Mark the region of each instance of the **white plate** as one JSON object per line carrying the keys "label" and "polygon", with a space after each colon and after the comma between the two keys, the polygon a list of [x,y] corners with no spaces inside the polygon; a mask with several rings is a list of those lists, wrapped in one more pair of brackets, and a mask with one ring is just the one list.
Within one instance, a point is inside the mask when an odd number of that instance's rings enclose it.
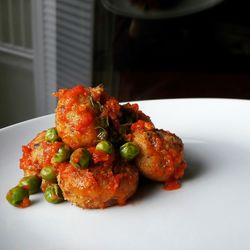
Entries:
{"label": "white plate", "polygon": [[32,196],[33,205],[26,209],[20,209],[10,206],[5,199],[5,195],[8,189],[17,183],[22,174],[18,167],[21,154],[21,145],[27,143],[41,130],[53,126],[55,117],[51,115],[28,121],[0,130],[0,190],[1,194],[0,215],[0,249],[68,249],[182,249],[228,249],[250,249],[250,196],[250,101],[219,99],[177,99],[173,100],[144,101],[139,103],[142,110],[151,116],[157,127],[172,130],[184,140],[186,157],[188,164],[188,169],[181,189],[169,192],[162,189],[162,185],[154,185],[142,191],[128,205],[121,207],[114,207],[102,210],[84,210],[66,203],[55,205],[50,204],[44,201],[41,194]]}
{"label": "white plate", "polygon": [[171,18],[183,16],[191,14],[205,10],[214,6],[224,1],[222,0],[177,0],[175,5],[172,6],[163,10],[156,10],[144,11],[129,2],[129,0],[102,0],[103,4],[107,9],[115,14],[129,17],[133,18],[152,19]]}

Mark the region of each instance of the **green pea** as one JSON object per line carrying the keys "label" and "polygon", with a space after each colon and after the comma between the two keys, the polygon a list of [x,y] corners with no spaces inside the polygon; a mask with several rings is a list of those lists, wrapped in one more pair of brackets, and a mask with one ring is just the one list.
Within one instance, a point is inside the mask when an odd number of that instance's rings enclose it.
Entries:
{"label": "green pea", "polygon": [[25,198],[28,198],[29,200],[29,191],[26,189],[22,187],[17,186],[9,190],[6,196],[7,201],[12,205],[16,207],[22,206],[21,205]]}
{"label": "green pea", "polygon": [[131,142],[128,142],[124,144],[120,147],[120,155],[126,160],[131,160],[135,158],[139,153],[139,149],[138,146]]}
{"label": "green pea", "polygon": [[52,184],[48,186],[45,191],[44,194],[45,199],[50,203],[56,204],[61,202],[64,201],[63,195],[61,190],[58,184]]}
{"label": "green pea", "polygon": [[50,142],[54,142],[59,140],[59,138],[56,128],[49,128],[46,132],[45,137],[45,141]]}
{"label": "green pea", "polygon": [[28,190],[30,195],[36,193],[40,191],[41,180],[38,176],[34,175],[32,176],[28,176],[24,177],[19,181],[18,185],[19,187],[23,187]]}
{"label": "green pea", "polygon": [[89,166],[91,160],[91,156],[88,150],[84,148],[79,148],[72,153],[70,158],[70,162],[74,167],[79,168],[81,169],[86,168]]}
{"label": "green pea", "polygon": [[102,140],[104,141],[100,141],[96,146],[96,149],[102,151],[106,153],[111,154],[113,150],[113,146],[112,143],[106,140]]}
{"label": "green pea", "polygon": [[53,160],[54,162],[59,163],[64,162],[68,160],[69,160],[71,152],[70,148],[66,145],[65,144],[61,146],[56,154],[54,155]]}
{"label": "green pea", "polygon": [[47,166],[43,168],[42,169],[40,172],[40,174],[42,178],[43,179],[47,181],[56,182],[57,180],[57,172],[54,167],[48,166]]}

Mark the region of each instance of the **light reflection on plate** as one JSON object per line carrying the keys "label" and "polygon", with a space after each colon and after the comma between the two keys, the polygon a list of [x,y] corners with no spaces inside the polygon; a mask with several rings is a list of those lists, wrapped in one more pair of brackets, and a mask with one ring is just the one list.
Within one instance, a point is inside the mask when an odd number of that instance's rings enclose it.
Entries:
{"label": "light reflection on plate", "polygon": [[157,127],[167,129],[175,133],[182,138],[185,144],[185,156],[189,165],[181,189],[169,192],[164,191],[161,184],[144,185],[127,205],[122,207],[114,207],[102,210],[84,210],[66,203],[54,205],[45,202],[41,194],[32,196],[33,205],[26,209],[18,209],[10,206],[5,199],[5,195],[8,189],[16,184],[22,174],[18,167],[21,154],[21,145],[26,144],[40,131],[54,125],[54,116],[51,115],[28,121],[0,130],[0,195],[0,219],[1,223],[0,232],[1,249],[130,249],[193,249],[250,249],[249,233],[250,227],[249,213],[250,209],[250,169],[249,164],[250,142],[250,101],[219,99],[174,99],[172,100],[156,100],[139,102],[140,108],[151,117]]}

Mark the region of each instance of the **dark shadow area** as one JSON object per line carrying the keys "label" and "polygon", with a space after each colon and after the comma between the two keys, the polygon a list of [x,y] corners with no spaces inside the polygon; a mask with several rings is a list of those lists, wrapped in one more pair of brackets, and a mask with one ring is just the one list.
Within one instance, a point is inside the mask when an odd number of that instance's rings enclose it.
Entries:
{"label": "dark shadow area", "polygon": [[199,178],[207,171],[206,167],[202,161],[194,155],[189,152],[186,152],[185,155],[185,159],[187,164],[187,168],[185,171],[184,178],[183,176],[183,181],[190,181]]}
{"label": "dark shadow area", "polygon": [[[185,153],[185,160],[187,164],[187,168],[185,171],[184,177],[180,180],[180,182],[195,181],[195,179],[200,178],[206,173],[207,169],[203,161],[199,158],[198,159],[198,155],[193,152],[187,147]],[[156,182],[148,179],[140,175],[139,186],[138,184],[138,189],[135,194],[135,195],[128,201],[132,203],[144,200],[146,198],[151,196],[163,189],[164,185],[164,182]]]}
{"label": "dark shadow area", "polygon": [[138,188],[136,192],[133,196],[129,201],[129,203],[133,203],[138,202],[145,200],[145,198],[153,195],[157,192],[163,187],[163,184],[161,183],[155,182],[148,179],[142,176],[140,176],[140,178]]}
{"label": "dark shadow area", "polygon": [[[106,25],[107,32],[103,34],[103,26],[96,34],[96,42],[101,41],[103,37],[111,40],[105,48],[100,44],[100,48],[95,52],[94,81],[97,85],[100,81],[110,87],[110,93],[115,96],[121,101],[141,100],[146,99],[208,97],[250,99],[250,75],[249,71],[250,59],[250,24],[248,2],[241,0],[237,1],[227,0],[202,11],[173,18],[150,19],[122,16],[103,8],[103,14],[110,17]],[[163,1],[130,0],[141,3]],[[193,1],[190,1],[190,8],[192,8]],[[173,2],[178,5],[179,0]]]}
{"label": "dark shadow area", "polygon": [[43,202],[46,202],[43,196],[43,193],[42,192],[31,196],[30,195],[31,206],[33,206]]}
{"label": "dark shadow area", "polygon": [[[184,177],[179,181],[181,182],[194,181],[195,179],[200,178],[207,171],[206,167],[202,161],[201,159],[197,158],[197,156],[193,154],[188,149],[185,155],[185,159],[187,163],[187,168],[185,171]],[[135,195],[128,201],[132,203],[144,200],[146,198],[151,196],[163,189],[164,185],[164,182],[156,182],[148,179],[142,176],[140,176],[140,178],[137,193],[136,191]]]}

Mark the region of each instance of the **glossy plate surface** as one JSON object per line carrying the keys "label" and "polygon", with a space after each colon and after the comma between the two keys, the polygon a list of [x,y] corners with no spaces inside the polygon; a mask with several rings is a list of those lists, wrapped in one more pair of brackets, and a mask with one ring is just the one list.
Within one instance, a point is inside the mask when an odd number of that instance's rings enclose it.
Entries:
{"label": "glossy plate surface", "polygon": [[172,131],[182,138],[185,144],[185,153],[188,167],[181,189],[169,192],[163,190],[161,184],[149,185],[139,189],[138,193],[126,206],[116,207],[100,210],[84,210],[66,203],[55,205],[50,204],[43,200],[42,194],[37,194],[31,197],[33,205],[26,209],[18,209],[9,205],[5,199],[6,191],[16,184],[23,175],[18,166],[21,155],[21,145],[26,144],[41,130],[54,126],[54,115],[42,117],[5,128],[0,131],[0,241],[1,249],[42,249],[167,249],[206,249],[225,249],[229,250],[238,249],[250,249],[249,233],[250,229],[250,126],[250,101],[219,99],[174,99],[172,100],[158,100],[138,102],[142,110],[151,117],[157,127]]}
{"label": "glossy plate surface", "polygon": [[161,10],[155,10],[145,11],[141,9],[136,6],[131,4],[129,0],[102,0],[103,4],[107,9],[115,14],[129,17],[133,18],[152,19],[171,18],[183,16],[191,14],[205,10],[214,6],[224,1],[222,0],[176,0],[176,4],[175,4],[168,8]]}

